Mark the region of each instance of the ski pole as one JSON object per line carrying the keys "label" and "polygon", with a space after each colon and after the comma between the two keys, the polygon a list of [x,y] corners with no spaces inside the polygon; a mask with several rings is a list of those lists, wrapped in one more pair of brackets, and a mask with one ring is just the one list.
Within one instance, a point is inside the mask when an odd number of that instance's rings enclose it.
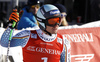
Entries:
{"label": "ski pole", "polygon": [[[8,62],[9,56],[9,52],[10,44],[12,37],[13,29],[11,29],[9,40],[8,45],[7,51],[7,55],[6,62]],[[18,1],[20,0],[15,0],[15,9],[18,9]],[[12,26],[14,28],[16,24],[16,22],[14,20]],[[18,14],[18,13],[17,12],[17,14]]]}
{"label": "ski pole", "polygon": [[[13,30],[12,28],[11,30],[9,40],[7,52],[7,57],[6,61],[8,62],[9,56],[9,51],[11,39],[12,37]],[[16,22],[14,20],[12,25],[13,29],[14,27],[16,24]]]}

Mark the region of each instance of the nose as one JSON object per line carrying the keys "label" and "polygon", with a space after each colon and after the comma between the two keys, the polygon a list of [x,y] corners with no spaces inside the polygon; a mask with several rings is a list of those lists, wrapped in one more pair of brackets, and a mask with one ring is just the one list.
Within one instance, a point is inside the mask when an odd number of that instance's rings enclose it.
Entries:
{"label": "nose", "polygon": [[59,27],[60,26],[59,23],[56,23],[54,27]]}

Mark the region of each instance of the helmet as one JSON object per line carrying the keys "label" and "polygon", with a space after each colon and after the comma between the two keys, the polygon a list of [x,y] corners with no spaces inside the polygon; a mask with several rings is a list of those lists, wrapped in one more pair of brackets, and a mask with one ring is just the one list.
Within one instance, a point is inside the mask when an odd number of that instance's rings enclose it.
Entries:
{"label": "helmet", "polygon": [[55,18],[59,17],[60,19],[61,15],[61,14],[59,10],[56,6],[50,4],[46,4],[46,5],[41,6],[38,11],[36,16],[37,18],[38,23],[39,21],[39,25],[40,29],[45,30],[46,28],[46,24],[47,26],[46,21],[51,18]]}
{"label": "helmet", "polygon": [[35,5],[40,3],[40,1],[38,0],[28,0],[27,4],[31,6],[31,5]]}

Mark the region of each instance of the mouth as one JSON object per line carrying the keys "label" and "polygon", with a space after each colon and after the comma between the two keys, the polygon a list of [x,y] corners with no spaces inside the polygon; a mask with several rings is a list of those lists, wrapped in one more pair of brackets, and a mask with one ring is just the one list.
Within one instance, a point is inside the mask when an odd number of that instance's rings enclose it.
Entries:
{"label": "mouth", "polygon": [[57,30],[59,28],[53,28],[53,30]]}

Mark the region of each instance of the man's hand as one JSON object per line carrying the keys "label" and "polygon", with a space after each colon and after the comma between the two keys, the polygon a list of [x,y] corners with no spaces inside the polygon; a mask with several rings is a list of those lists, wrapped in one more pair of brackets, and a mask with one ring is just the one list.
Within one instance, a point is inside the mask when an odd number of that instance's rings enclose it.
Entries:
{"label": "man's hand", "polygon": [[16,28],[17,24],[16,24],[19,20],[19,12],[18,14],[17,9],[13,9],[13,12],[11,14],[9,18],[9,22],[7,23],[9,23],[9,27],[13,29],[14,28]]}
{"label": "man's hand", "polygon": [[13,11],[10,16],[9,18],[9,22],[12,23],[14,22],[12,21],[18,22],[19,20],[19,14],[17,13],[17,9],[13,9]]}

